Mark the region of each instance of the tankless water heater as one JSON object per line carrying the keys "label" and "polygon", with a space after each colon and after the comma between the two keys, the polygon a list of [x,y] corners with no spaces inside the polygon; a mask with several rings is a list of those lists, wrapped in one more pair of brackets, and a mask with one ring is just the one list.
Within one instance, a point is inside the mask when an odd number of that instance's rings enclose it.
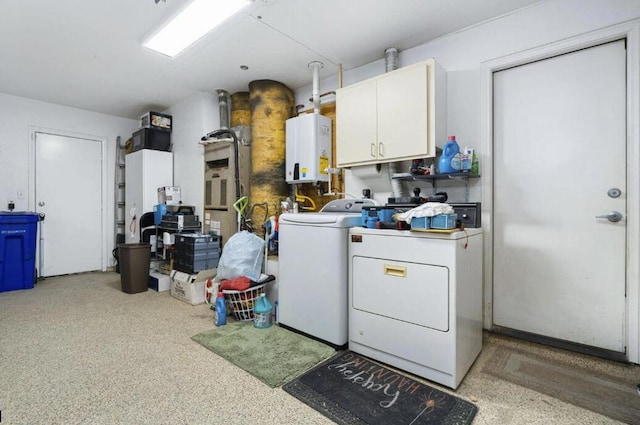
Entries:
{"label": "tankless water heater", "polygon": [[329,182],[330,175],[327,170],[330,166],[331,154],[331,135],[332,123],[330,118],[315,113],[302,115],[286,120],[286,182],[291,184],[300,183]]}

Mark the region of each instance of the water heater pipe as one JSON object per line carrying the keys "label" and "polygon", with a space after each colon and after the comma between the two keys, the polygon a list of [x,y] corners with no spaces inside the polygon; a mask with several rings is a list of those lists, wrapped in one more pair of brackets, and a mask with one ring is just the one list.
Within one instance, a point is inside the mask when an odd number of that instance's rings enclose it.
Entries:
{"label": "water heater pipe", "polygon": [[320,114],[320,108],[319,85],[319,70],[323,67],[323,63],[318,61],[313,61],[308,64],[308,68],[312,68],[313,72],[313,83],[312,94],[314,109],[314,114]]}
{"label": "water heater pipe", "polygon": [[220,129],[228,129],[230,124],[229,117],[229,106],[228,97],[229,93],[225,90],[219,89],[217,91],[218,95],[220,119]]}

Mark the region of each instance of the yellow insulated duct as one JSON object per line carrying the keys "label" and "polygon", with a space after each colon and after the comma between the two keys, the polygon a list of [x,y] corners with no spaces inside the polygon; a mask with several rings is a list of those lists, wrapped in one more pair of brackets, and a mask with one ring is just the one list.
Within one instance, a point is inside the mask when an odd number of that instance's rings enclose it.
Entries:
{"label": "yellow insulated duct", "polygon": [[268,207],[268,215],[275,215],[279,210],[280,202],[288,196],[288,186],[285,180],[285,130],[286,120],[293,116],[294,104],[294,95],[292,90],[280,82],[269,80],[257,80],[249,83],[249,87],[252,135],[250,192],[250,205],[263,205],[267,208],[253,208],[251,218],[254,230],[259,234],[263,234],[263,225]]}
{"label": "yellow insulated duct", "polygon": [[231,113],[230,126],[235,127],[240,125],[249,126],[251,125],[250,96],[249,92],[238,92],[231,95]]}

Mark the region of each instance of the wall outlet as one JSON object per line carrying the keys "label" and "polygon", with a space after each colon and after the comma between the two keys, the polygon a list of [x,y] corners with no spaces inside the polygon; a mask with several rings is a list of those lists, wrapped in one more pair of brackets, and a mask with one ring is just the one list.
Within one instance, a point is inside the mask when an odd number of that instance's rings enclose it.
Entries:
{"label": "wall outlet", "polygon": [[9,200],[7,206],[9,211],[13,211],[15,208],[15,201],[11,200]]}

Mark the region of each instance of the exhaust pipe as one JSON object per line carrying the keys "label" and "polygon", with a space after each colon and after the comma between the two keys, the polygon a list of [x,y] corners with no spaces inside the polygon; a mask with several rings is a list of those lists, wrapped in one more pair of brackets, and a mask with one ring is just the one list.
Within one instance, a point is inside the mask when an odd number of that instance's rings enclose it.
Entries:
{"label": "exhaust pipe", "polygon": [[229,93],[226,91],[221,89],[217,91],[218,95],[220,119],[220,129],[229,129],[230,122],[229,119],[229,104],[228,99]]}
{"label": "exhaust pipe", "polygon": [[[393,162],[388,164],[388,172],[394,198],[395,197],[404,197],[408,196],[404,183],[400,180],[391,178],[394,174],[398,173],[401,165],[399,162]],[[385,72],[389,72],[398,69],[398,49],[393,47],[385,49]]]}
{"label": "exhaust pipe", "polygon": [[314,61],[310,63],[309,62],[308,67],[313,69],[313,84],[312,95],[314,110],[314,114],[320,114],[320,107],[319,84],[319,70],[323,67],[323,63],[318,61]]}

